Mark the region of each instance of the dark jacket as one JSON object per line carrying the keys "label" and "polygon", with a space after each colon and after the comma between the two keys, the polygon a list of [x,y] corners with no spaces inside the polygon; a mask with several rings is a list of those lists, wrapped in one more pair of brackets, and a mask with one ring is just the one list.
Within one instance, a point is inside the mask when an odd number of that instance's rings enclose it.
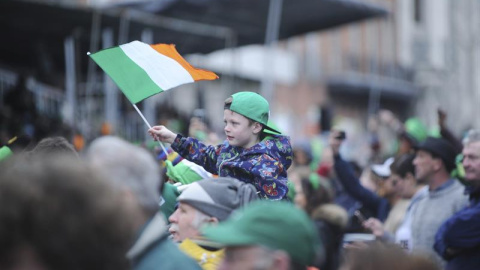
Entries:
{"label": "dark jacket", "polygon": [[470,204],[466,207],[455,214],[442,224],[435,237],[435,242],[434,247],[437,253],[447,261],[446,270],[460,269],[465,270],[480,270],[480,189],[472,190],[466,189],[470,194]]}
{"label": "dark jacket", "polygon": [[388,215],[391,207],[387,199],[381,197],[369,190],[362,186],[359,181],[355,176],[351,166],[338,155],[334,156],[334,168],[337,175],[337,179],[341,182],[346,192],[355,199],[362,203],[362,205],[372,212],[375,213],[375,217],[381,221],[384,222]]}
{"label": "dark jacket", "polygon": [[324,258],[317,258],[316,266],[322,270],[337,270],[340,265],[341,254],[344,232],[346,226],[348,221],[348,216],[345,210],[340,206],[333,204],[324,204],[314,210],[311,215],[325,250]]}
{"label": "dark jacket", "polygon": [[215,146],[207,146],[200,142],[195,138],[185,137],[178,135],[171,147],[183,157],[203,167],[212,174],[216,174],[222,177],[232,177],[247,183],[253,184],[259,192],[259,197],[274,200],[285,199],[288,192],[287,181],[287,170],[291,165],[293,157],[289,137],[280,135],[273,135],[266,138],[250,148],[246,149],[229,145],[227,140],[222,144]]}
{"label": "dark jacket", "polygon": [[191,258],[185,254],[172,242],[168,238],[167,226],[164,217],[159,213],[147,223],[141,231],[139,236],[133,247],[128,251],[127,256],[130,260],[132,265],[132,269],[137,270],[153,270],[158,269],[173,270],[180,269],[191,270],[189,269],[201,270],[201,267]]}

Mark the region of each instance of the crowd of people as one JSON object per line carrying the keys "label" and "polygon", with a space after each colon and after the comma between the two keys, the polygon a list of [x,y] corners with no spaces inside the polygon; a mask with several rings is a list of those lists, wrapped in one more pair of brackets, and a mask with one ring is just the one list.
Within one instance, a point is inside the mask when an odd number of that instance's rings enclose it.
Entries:
{"label": "crowd of people", "polygon": [[[371,158],[364,168],[342,157],[342,148],[349,135],[340,130],[330,130],[323,153],[313,153],[311,145],[291,144],[288,136],[282,133],[269,122],[269,103],[261,96],[252,92],[238,92],[223,102],[226,141],[217,145],[207,142],[212,136],[179,135],[161,124],[148,130],[153,139],[169,144],[170,148],[154,152],[115,136],[105,136],[95,139],[80,153],[64,137],[46,137],[30,150],[13,149],[7,144],[0,149],[0,269],[276,269],[317,269],[321,270],[390,269],[396,270],[419,269],[480,269],[480,130],[470,130],[460,142],[445,126],[445,113],[440,113],[440,136],[428,136],[418,130],[418,125],[409,123],[394,125],[399,150],[389,156]],[[195,126],[201,126],[195,118]]]}

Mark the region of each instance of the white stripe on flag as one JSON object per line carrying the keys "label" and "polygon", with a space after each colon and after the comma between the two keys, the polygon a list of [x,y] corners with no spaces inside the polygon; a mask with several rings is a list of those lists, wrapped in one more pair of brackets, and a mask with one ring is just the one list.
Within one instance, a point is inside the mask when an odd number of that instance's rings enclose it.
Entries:
{"label": "white stripe on flag", "polygon": [[136,63],[141,68],[146,71],[149,77],[164,91],[168,90],[182,84],[194,82],[192,77],[178,62],[156,51],[149,45],[139,41],[134,41],[126,44],[120,45],[120,47],[130,59]]}

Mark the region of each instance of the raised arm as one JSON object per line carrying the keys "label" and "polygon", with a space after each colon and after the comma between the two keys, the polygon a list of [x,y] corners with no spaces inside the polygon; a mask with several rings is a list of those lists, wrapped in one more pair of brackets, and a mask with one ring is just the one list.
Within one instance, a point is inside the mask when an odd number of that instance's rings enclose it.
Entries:
{"label": "raised arm", "polygon": [[338,179],[342,184],[349,195],[361,202],[364,206],[377,213],[377,218],[383,222],[386,218],[388,214],[388,201],[362,186],[356,177],[350,165],[344,160],[342,158],[339,153],[339,149],[342,143],[342,139],[338,139],[339,133],[338,131],[332,131],[330,135],[329,141],[334,157],[334,168],[337,175]]}
{"label": "raised arm", "polygon": [[171,146],[178,154],[184,158],[193,162],[203,167],[207,171],[213,174],[218,174],[217,160],[221,150],[224,145],[219,145],[215,146],[211,145],[207,146],[195,138],[187,137],[177,134]]}

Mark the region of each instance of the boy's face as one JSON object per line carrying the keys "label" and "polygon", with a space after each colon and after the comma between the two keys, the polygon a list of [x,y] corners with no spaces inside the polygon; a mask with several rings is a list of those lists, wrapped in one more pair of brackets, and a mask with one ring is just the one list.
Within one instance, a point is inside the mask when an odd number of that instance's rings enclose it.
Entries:
{"label": "boy's face", "polygon": [[244,116],[227,109],[224,109],[224,121],[225,125],[224,130],[228,141],[230,145],[235,146],[246,148],[249,148],[257,143],[258,143],[259,137],[258,135],[261,130],[261,124],[257,123],[250,124],[249,120]]}

